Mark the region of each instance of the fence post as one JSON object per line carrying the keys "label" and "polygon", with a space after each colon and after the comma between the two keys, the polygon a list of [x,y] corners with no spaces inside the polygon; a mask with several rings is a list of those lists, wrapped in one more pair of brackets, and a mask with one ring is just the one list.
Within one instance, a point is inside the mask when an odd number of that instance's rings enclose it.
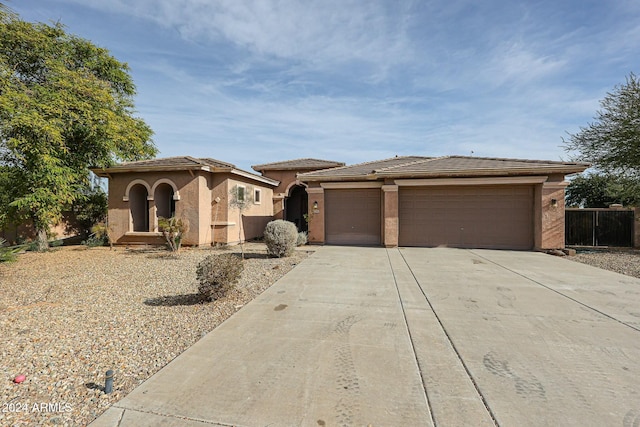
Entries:
{"label": "fence post", "polygon": [[633,223],[634,231],[634,239],[633,244],[634,248],[640,248],[640,207],[636,207],[633,209],[634,215],[634,219]]}

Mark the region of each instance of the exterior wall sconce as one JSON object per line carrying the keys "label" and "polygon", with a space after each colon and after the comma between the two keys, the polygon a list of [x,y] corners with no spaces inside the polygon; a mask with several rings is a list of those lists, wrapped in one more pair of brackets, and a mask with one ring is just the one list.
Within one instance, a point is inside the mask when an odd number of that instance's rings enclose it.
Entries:
{"label": "exterior wall sconce", "polygon": [[316,201],[314,201],[313,205],[313,209],[316,210],[318,209],[318,202]]}
{"label": "exterior wall sconce", "polygon": [[556,207],[558,206],[558,202],[557,199],[553,198],[552,200],[551,198],[551,205],[552,207]]}

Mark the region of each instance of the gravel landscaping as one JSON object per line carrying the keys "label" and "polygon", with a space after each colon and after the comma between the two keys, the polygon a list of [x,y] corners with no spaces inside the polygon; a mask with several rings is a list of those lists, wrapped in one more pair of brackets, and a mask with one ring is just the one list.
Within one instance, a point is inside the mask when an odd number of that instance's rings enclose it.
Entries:
{"label": "gravel landscaping", "polygon": [[626,249],[620,249],[616,250],[596,250],[582,251],[575,255],[567,258],[567,259],[591,265],[600,268],[639,278],[640,278],[640,250]]}
{"label": "gravel landscaping", "polygon": [[[291,258],[267,258],[264,244],[245,244],[247,257],[242,277],[235,290],[217,302],[202,304],[197,295],[196,266],[206,255],[224,250],[184,248],[176,257],[161,249],[144,249],[64,247],[44,253],[24,253],[16,262],[0,264],[0,425],[86,425],[181,353],[292,269],[311,252],[301,247]],[[103,393],[105,371],[115,370],[113,394]],[[12,381],[20,373],[27,376],[21,385]],[[224,251],[239,252],[239,246]]]}

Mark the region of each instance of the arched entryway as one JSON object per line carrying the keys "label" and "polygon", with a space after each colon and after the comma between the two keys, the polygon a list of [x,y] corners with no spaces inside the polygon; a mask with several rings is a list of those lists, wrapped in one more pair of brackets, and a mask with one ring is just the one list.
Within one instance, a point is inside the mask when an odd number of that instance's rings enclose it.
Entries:
{"label": "arched entryway", "polygon": [[154,197],[156,208],[156,214],[157,218],[170,218],[175,216],[175,208],[174,191],[171,185],[165,183],[161,183],[156,187]]}
{"label": "arched entryway", "polygon": [[308,231],[308,225],[305,219],[305,216],[308,212],[308,195],[304,186],[300,185],[296,185],[291,188],[289,192],[289,196],[285,199],[285,220],[292,222],[295,224],[299,231]]}
{"label": "arched entryway", "polygon": [[148,192],[146,187],[141,184],[134,184],[129,191],[129,201],[132,225],[132,231],[137,232],[149,232],[149,211]]}

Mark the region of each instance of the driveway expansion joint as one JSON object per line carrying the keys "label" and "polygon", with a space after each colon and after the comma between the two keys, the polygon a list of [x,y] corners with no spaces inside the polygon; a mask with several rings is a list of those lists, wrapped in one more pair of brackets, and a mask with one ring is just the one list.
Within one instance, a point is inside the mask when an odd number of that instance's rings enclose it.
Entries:
{"label": "driveway expansion joint", "polygon": [[553,292],[578,304],[603,316],[614,321],[632,329],[640,333],[640,329],[606,313],[580,301],[559,291],[532,278],[522,274],[488,258],[476,253],[472,250],[467,250],[471,253],[497,266],[521,277],[544,288]]}
{"label": "driveway expansion joint", "polygon": [[391,272],[392,273],[395,287],[397,293],[406,331],[410,342],[412,354],[417,368],[418,370],[420,382],[424,392],[424,396],[428,407],[430,419],[433,426],[437,426],[433,413],[433,409],[429,397],[426,385],[423,378],[423,370],[419,361],[414,342],[409,326],[404,305],[398,285],[396,276],[389,254],[389,249],[385,249]]}
{"label": "driveway expansion joint", "polygon": [[[413,270],[402,252],[398,250],[408,269],[430,308],[447,340],[451,346],[461,364],[464,369],[476,392],[496,427],[500,426],[495,415],[489,405],[485,397],[481,391],[476,380],[465,362],[447,330],[432,304],[423,288],[417,278]],[[400,301],[401,299],[399,294]]]}

